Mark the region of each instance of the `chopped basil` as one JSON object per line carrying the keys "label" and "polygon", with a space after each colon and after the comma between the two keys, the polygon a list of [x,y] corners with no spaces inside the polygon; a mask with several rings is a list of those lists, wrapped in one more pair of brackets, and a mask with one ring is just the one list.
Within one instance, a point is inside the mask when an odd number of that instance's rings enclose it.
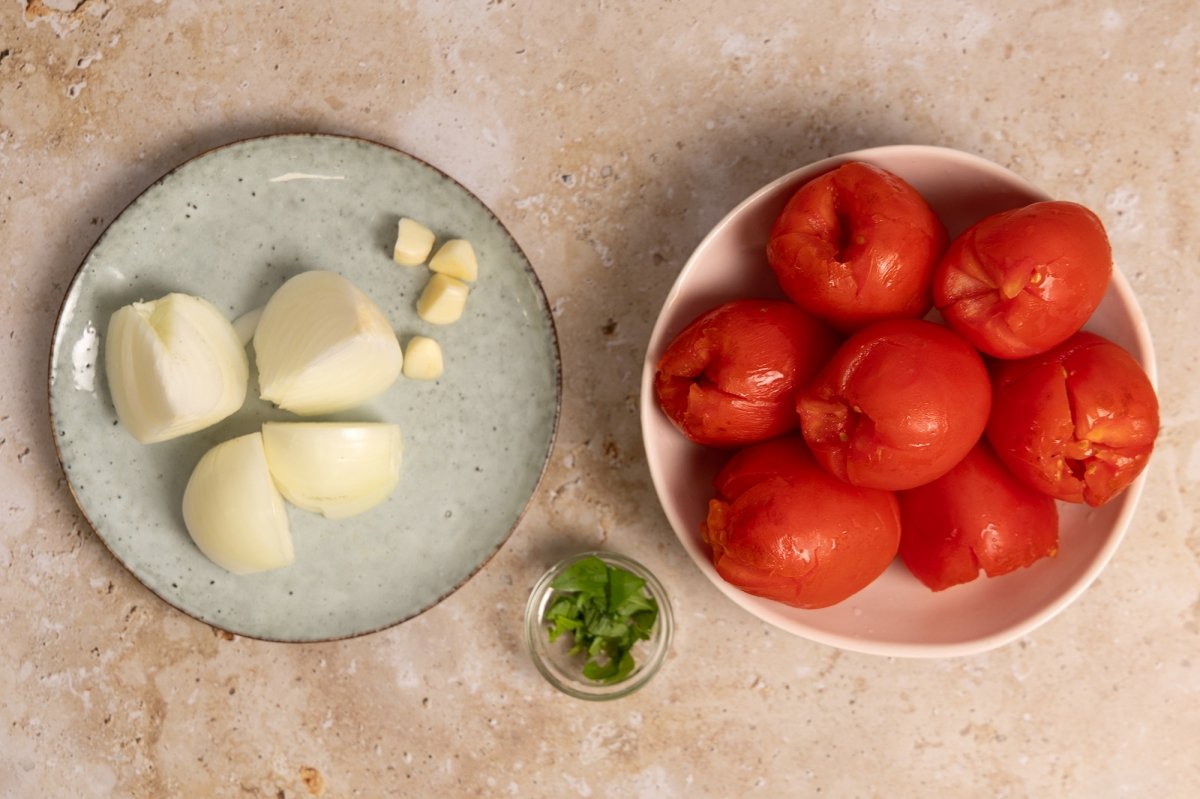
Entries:
{"label": "chopped basil", "polygon": [[587,654],[582,672],[586,678],[598,682],[615,683],[630,675],[635,665],[631,651],[637,640],[648,640],[658,616],[657,602],[645,592],[645,580],[627,570],[607,564],[595,556],[589,556],[571,565],[551,583],[556,593],[544,615],[550,641],[554,642],[565,633],[570,632],[574,641],[569,654]]}

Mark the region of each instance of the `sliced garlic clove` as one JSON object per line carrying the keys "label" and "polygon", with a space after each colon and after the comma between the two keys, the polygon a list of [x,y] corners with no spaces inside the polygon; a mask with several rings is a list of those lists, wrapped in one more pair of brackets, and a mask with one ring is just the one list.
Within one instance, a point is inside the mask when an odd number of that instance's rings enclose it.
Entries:
{"label": "sliced garlic clove", "polygon": [[295,422],[266,422],[261,428],[267,463],[276,485],[288,501],[305,510],[320,513],[329,518],[344,518],[361,513],[385,501],[398,484],[403,447],[399,425],[384,423]]}
{"label": "sliced garlic clove", "polygon": [[253,337],[261,398],[300,415],[323,414],[356,406],[382,393],[395,382],[401,371],[403,355],[391,325],[377,305],[348,279],[329,271],[309,271],[289,279],[270,297]]}
{"label": "sliced garlic clove", "polygon": [[424,263],[432,249],[435,239],[435,235],[429,228],[418,222],[409,218],[401,218],[398,223],[397,236],[393,254],[394,261],[399,264],[407,266],[415,266]]}
{"label": "sliced garlic clove", "polygon": [[423,336],[414,336],[407,343],[404,356],[403,373],[408,379],[429,380],[436,380],[443,372],[443,356],[441,348],[437,341],[431,338]]}
{"label": "sliced garlic clove", "polygon": [[452,239],[445,242],[429,262],[429,267],[432,271],[445,274],[466,282],[474,282],[478,275],[478,267],[476,255],[470,242],[463,239]]}
{"label": "sliced garlic clove", "polygon": [[294,563],[294,551],[285,505],[268,469],[262,434],[256,432],[218,444],[201,457],[189,480],[183,496],[183,516],[187,530],[201,552],[220,567],[239,575],[281,568]]}
{"label": "sliced garlic clove", "polygon": [[117,310],[111,317],[106,335],[105,360],[107,379],[118,418],[124,427],[142,444],[168,440],[208,427],[237,411],[245,400],[248,378],[248,358],[230,322],[214,305],[200,298],[173,292],[156,301],[132,303]]}
{"label": "sliced garlic clove", "polygon": [[431,276],[417,302],[417,311],[419,316],[429,323],[442,325],[456,322],[462,315],[470,289],[466,283],[442,273],[436,273]]}

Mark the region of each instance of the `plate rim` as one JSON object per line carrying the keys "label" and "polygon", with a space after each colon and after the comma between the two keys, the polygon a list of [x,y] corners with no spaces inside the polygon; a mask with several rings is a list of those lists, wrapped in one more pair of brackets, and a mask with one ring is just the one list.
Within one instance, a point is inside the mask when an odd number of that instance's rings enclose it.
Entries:
{"label": "plate rim", "polygon": [[[533,263],[516,238],[491,207],[461,182],[440,168],[402,149],[361,135],[308,131],[256,135],[237,138],[205,148],[177,163],[136,193],[106,225],[86,251],[68,282],[55,315],[47,361],[46,399],[51,438],[58,467],[76,507],[94,536],[114,560],[144,588],[168,606],[197,622],[230,635],[272,643],[301,645],[349,640],[374,634],[403,624],[426,613],[455,593],[486,567],[507,543],[525,518],[543,486],[558,438],[563,404],[563,372],[561,342],[551,304]],[[112,547],[98,529],[81,500],[67,471],[59,441],[59,417],[55,412],[54,386],[57,375],[56,365],[61,354],[64,314],[75,298],[77,286],[94,251],[104,242],[113,226],[146,195],[191,163],[224,150],[258,142],[280,139],[322,139],[358,143],[380,148],[435,172],[476,202],[502,231],[518,253],[546,312],[554,369],[554,408],[545,452],[533,486],[516,517],[493,549],[458,582],[417,610],[394,621],[341,635],[291,638],[257,634],[232,629],[215,621],[202,619],[147,583]]]}

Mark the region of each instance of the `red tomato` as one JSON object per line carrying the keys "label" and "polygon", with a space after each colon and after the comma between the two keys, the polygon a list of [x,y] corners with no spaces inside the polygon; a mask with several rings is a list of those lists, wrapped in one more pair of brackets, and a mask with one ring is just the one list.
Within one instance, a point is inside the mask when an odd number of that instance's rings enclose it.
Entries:
{"label": "red tomato", "polygon": [[718,496],[710,501],[702,536],[711,547],[714,566],[723,579],[746,592],[801,608],[820,608],[836,604],[861,590],[878,577],[895,557],[900,536],[899,510],[894,493],[854,487],[829,475],[816,464],[799,436],[792,435],[757,444],[736,453],[713,481]]}
{"label": "red tomato", "polygon": [[1058,548],[1058,513],[1054,500],[1019,481],[1007,470],[983,440],[968,455],[946,474],[930,483],[898,494],[902,531],[899,554],[910,571],[934,592],[977,579],[980,569],[993,578],[1027,566],[1044,557],[1056,556]]}
{"label": "red tomato", "polygon": [[977,442],[986,425],[991,403],[991,390],[986,369],[980,356],[967,342],[945,327],[923,320],[897,319],[877,323],[849,337],[798,399],[797,408],[803,434],[818,462],[836,476],[855,485],[888,490],[910,489],[946,474]]}
{"label": "red tomato", "polygon": [[722,305],[698,317],[670,344],[659,363],[654,384],[658,401],[668,418],[693,442],[711,446],[737,446],[764,440],[793,430],[797,424],[794,408],[796,394],[831,354],[838,341],[832,331],[791,303],[777,300],[739,300]]}
{"label": "red tomato", "polygon": [[993,411],[986,434],[999,456],[1018,478],[1048,495],[1066,501],[1101,506],[1126,488],[1145,467],[1159,429],[1158,400],[1148,377],[1131,355],[1119,346],[1095,334],[1083,330],[1049,352],[1023,360],[998,362],[993,373]]}
{"label": "red tomato", "polygon": [[917,190],[897,176],[863,162],[849,162],[806,183],[791,197],[770,232],[767,259],[784,292],[803,309],[847,332],[883,318],[923,316],[932,306],[931,284],[934,267],[948,244],[944,226]]}
{"label": "red tomato", "polygon": [[1079,330],[1098,306],[1110,282],[1113,256],[1105,230],[1099,218],[1084,206],[1068,202],[1040,202],[985,218],[953,241],[934,273],[934,302],[949,325],[984,352],[1004,359],[1032,356],[1057,345]]}

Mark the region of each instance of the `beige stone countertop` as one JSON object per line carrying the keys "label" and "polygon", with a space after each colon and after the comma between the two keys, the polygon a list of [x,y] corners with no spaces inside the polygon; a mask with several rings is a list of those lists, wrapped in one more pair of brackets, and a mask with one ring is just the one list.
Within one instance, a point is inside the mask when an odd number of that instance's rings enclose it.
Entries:
{"label": "beige stone countertop", "polygon": [[[1200,390],[1195,309],[1200,306],[1200,20],[1193,0],[1118,2],[671,2],[494,0],[319,2],[192,0],[2,0],[0,13],[0,491],[0,797],[30,797],[805,796],[1179,797],[1200,795]],[[693,247],[730,208],[774,177],[830,154],[890,143],[938,144],[977,154],[1012,169],[1053,195],[1095,208],[1147,316],[1157,349],[1163,427],[1138,513],[1109,567],[1073,606],[1021,640],[979,656],[936,660],[895,659],[841,652],[782,632],[739,609],[701,575],[669,527],[649,479],[637,414],[640,368],[656,313]],[[554,309],[564,366],[562,421],[547,473],[524,519],[500,552],[458,592],[416,619],[367,637],[313,645],[275,644],[220,634],[158,600],[112,557],[77,510],[56,457],[47,417],[47,355],[58,309],[71,278],[94,241],[125,205],[174,165],[211,147],[246,137],[303,130],[357,135],[401,148],[448,172],[488,204],[530,257]],[[534,671],[521,646],[521,610],[532,582],[558,552],[603,546],[641,559],[668,583],[679,625],[665,669],[643,690],[618,702],[586,703],[558,694]]]}

